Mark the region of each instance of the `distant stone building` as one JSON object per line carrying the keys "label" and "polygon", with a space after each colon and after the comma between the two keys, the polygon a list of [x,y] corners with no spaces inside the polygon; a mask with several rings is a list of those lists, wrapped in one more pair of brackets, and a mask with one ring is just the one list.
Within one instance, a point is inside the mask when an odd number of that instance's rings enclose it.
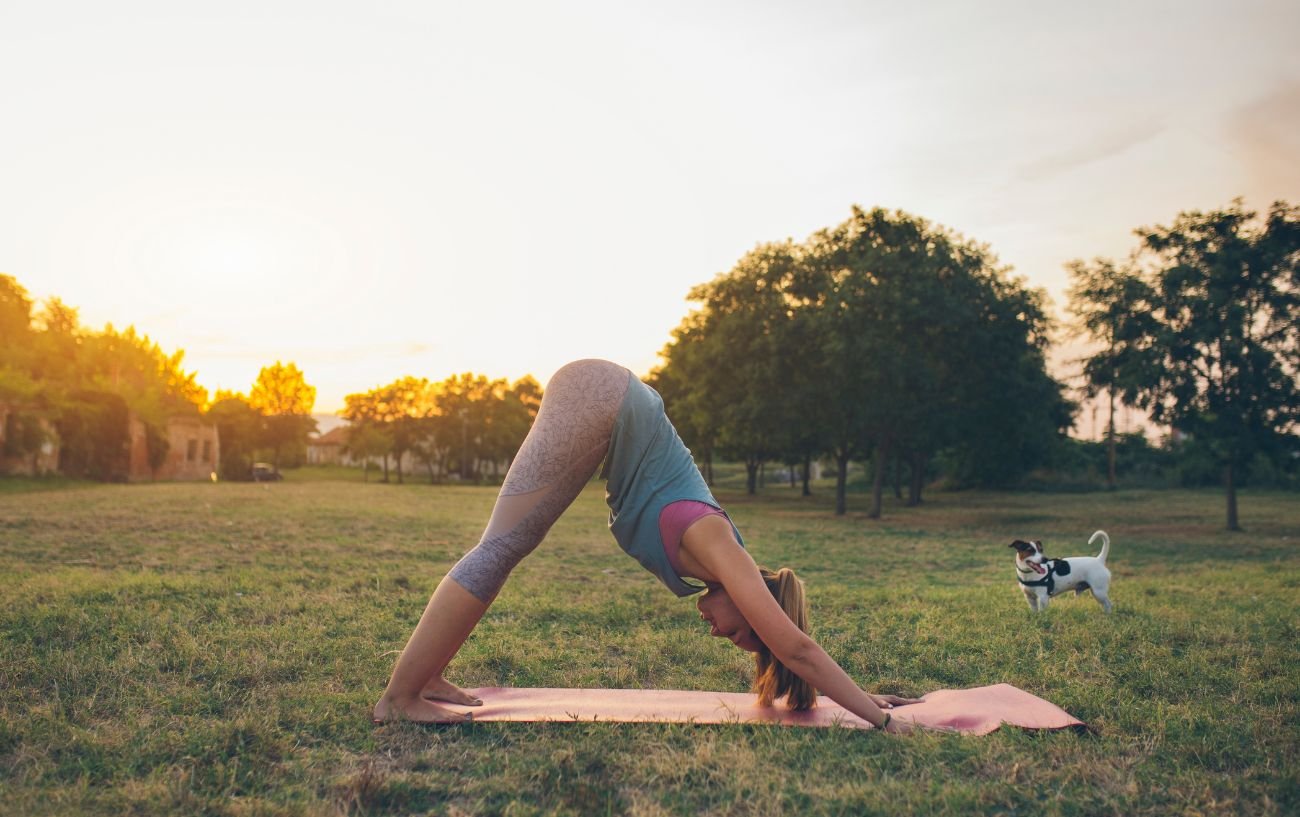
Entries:
{"label": "distant stone building", "polygon": [[197,417],[176,416],[169,418],[166,430],[168,449],[164,462],[155,470],[150,468],[144,423],[132,415],[129,424],[129,463],[128,478],[131,482],[156,480],[163,481],[211,480],[217,470],[220,456],[218,431],[215,425]]}

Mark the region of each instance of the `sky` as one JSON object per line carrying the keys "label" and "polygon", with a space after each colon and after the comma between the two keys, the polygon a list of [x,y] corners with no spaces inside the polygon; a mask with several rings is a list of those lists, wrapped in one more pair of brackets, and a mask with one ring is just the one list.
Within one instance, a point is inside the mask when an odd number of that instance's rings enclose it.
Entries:
{"label": "sky", "polygon": [[262,365],[293,360],[318,389],[316,411],[338,410],[345,396],[412,374],[438,380],[459,372],[545,379],[568,360],[601,356],[645,374],[689,308],[687,291],[725,272],[759,242],[805,237],[845,220],[853,204],[907,210],[983,243],[1063,312],[1069,259],[1127,256],[1140,226],[1170,223],[1181,210],[1221,208],[1240,195],[1253,210],[1300,196],[1300,3],[1279,0],[1087,3],[989,2],[415,2],[29,3],[0,0],[0,273],[12,274],[38,301],[55,295],[76,308],[87,327],[133,325],[169,351],[179,349],[203,386],[247,392]]}

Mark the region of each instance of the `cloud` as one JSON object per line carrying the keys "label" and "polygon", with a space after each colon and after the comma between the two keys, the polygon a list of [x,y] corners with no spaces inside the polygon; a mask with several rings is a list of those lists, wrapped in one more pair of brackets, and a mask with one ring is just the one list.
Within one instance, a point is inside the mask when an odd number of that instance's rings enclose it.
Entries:
{"label": "cloud", "polygon": [[1153,139],[1165,130],[1165,126],[1154,120],[1131,123],[1123,128],[1106,133],[1069,149],[1041,157],[1022,166],[1018,174],[1019,180],[1027,182],[1037,182],[1088,165],[1097,163],[1122,153],[1135,146]]}

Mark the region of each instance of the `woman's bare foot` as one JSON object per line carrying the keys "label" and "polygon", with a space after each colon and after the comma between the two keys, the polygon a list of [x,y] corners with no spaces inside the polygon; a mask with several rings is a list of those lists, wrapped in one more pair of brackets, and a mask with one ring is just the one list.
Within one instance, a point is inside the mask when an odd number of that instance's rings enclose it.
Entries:
{"label": "woman's bare foot", "polygon": [[377,724],[395,720],[405,720],[419,723],[442,724],[464,723],[472,721],[472,716],[468,713],[460,713],[435,704],[420,697],[407,700],[400,700],[384,697],[375,705],[372,715],[372,721]]}
{"label": "woman's bare foot", "polygon": [[468,706],[482,706],[482,700],[470,694],[439,676],[426,684],[421,694],[423,698]]}

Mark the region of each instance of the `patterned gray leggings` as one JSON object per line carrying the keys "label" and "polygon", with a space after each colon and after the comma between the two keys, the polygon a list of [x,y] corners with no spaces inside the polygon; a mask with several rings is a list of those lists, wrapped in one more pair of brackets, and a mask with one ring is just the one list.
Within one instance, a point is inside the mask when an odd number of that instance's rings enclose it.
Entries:
{"label": "patterned gray leggings", "polygon": [[537,547],[557,519],[579,494],[605,457],[621,404],[633,376],[628,369],[603,360],[578,360],[559,369],[547,384],[537,417],[508,472],[481,541],[460,560],[447,575],[485,604],[490,604],[515,566]]}

